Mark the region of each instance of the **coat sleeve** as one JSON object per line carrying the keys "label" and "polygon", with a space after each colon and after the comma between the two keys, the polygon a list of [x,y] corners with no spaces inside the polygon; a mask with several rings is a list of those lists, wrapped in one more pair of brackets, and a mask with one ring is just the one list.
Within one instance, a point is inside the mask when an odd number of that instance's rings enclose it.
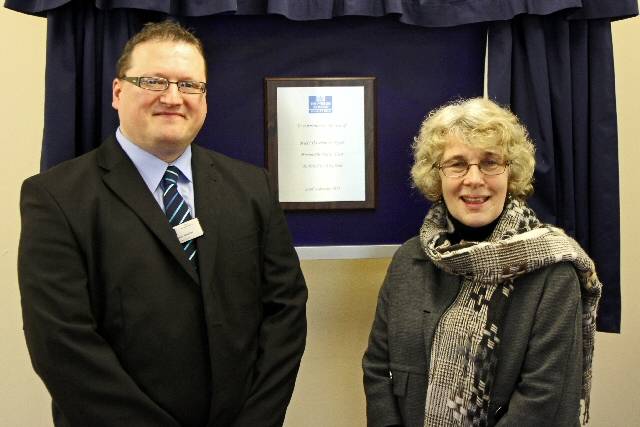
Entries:
{"label": "coat sleeve", "polygon": [[388,343],[388,320],[387,313],[394,277],[392,270],[395,263],[392,262],[379,293],[375,316],[370,334],[367,348],[363,357],[364,387],[366,398],[366,404],[367,426],[372,427],[402,426],[402,420],[398,404],[393,392],[393,384],[390,372],[390,363]]}
{"label": "coat sleeve", "polygon": [[[261,299],[263,310],[263,317],[259,332],[259,356],[254,368],[255,376],[250,393],[240,413],[234,423],[233,427],[278,426],[283,425],[286,409],[292,395],[298,370],[305,346],[307,329],[306,314],[307,288],[300,268],[299,261],[291,240],[285,218],[274,192],[267,190],[270,196],[269,207],[263,238]],[[269,181],[265,170],[264,177],[268,185]]]}
{"label": "coat sleeve", "polygon": [[18,271],[25,337],[34,370],[42,379],[53,399],[54,405],[70,426],[112,426],[119,425],[154,426],[178,426],[177,422],[142,391],[122,367],[113,350],[99,332],[90,304],[86,263],[90,261],[80,248],[65,214],[58,202],[37,180],[29,179],[23,184],[21,192],[21,213],[22,223],[18,259]]}
{"label": "coat sleeve", "polygon": [[519,380],[509,402],[505,415],[497,422],[496,426],[578,426],[582,385],[582,328],[580,286],[576,273],[571,264],[563,263],[553,266],[546,277],[543,292],[536,311]]}

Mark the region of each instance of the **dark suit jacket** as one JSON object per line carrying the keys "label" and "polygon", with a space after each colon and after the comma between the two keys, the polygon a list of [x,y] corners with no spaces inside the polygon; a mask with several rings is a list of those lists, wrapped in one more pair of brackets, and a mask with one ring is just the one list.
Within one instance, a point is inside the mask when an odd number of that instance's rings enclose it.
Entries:
{"label": "dark suit jacket", "polygon": [[196,213],[205,234],[197,239],[199,266],[197,270],[184,256],[173,230],[130,159],[112,137],[95,150],[24,181],[21,196],[22,227],[18,263],[25,336],[34,368],[52,394],[54,418],[57,426],[281,426],[292,393],[306,338],[306,287],[281,209],[271,190],[266,171],[194,145],[192,159]]}
{"label": "dark suit jacket", "polygon": [[[495,380],[491,394],[488,425],[500,427],[579,426],[580,399],[582,386],[582,309],[578,276],[570,263],[558,263],[526,274],[516,279],[502,326]],[[428,375],[433,338],[440,318],[454,301],[460,289],[461,279],[437,268],[423,253],[418,237],[413,237],[395,253],[379,295],[378,304],[367,350],[363,358],[364,384],[367,401],[367,425],[371,427],[401,426],[406,427],[424,427]]]}

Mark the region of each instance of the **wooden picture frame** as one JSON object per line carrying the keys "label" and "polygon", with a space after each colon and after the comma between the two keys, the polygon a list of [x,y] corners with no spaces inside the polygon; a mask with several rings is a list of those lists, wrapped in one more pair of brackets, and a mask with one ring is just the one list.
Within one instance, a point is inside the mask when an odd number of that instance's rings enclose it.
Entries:
{"label": "wooden picture frame", "polygon": [[278,191],[280,202],[284,210],[353,209],[375,209],[375,142],[374,77],[266,77],[265,82],[265,109],[266,161],[273,185]]}

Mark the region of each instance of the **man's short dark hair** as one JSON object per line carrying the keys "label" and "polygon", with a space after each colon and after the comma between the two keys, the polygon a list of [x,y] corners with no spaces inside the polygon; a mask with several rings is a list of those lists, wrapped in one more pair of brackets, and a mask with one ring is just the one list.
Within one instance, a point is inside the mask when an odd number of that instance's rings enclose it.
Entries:
{"label": "man's short dark hair", "polygon": [[116,76],[120,78],[124,77],[126,72],[131,66],[131,56],[133,51],[136,46],[142,43],[152,41],[161,41],[182,42],[194,46],[200,52],[205,64],[205,76],[207,71],[207,62],[202,42],[195,36],[193,32],[174,21],[170,20],[166,20],[161,22],[148,23],[143,26],[142,30],[129,39],[124,48],[116,64]]}

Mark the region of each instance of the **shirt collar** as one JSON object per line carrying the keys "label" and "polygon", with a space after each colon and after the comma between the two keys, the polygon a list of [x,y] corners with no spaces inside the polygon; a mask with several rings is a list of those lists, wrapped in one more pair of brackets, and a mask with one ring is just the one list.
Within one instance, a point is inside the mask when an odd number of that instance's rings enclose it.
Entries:
{"label": "shirt collar", "polygon": [[119,127],[116,132],[116,139],[125,152],[133,162],[149,189],[153,192],[157,189],[160,184],[166,169],[168,165],[175,165],[189,182],[192,182],[191,158],[192,154],[190,144],[185,150],[180,157],[173,162],[169,164],[141,148],[130,140],[122,133]]}

